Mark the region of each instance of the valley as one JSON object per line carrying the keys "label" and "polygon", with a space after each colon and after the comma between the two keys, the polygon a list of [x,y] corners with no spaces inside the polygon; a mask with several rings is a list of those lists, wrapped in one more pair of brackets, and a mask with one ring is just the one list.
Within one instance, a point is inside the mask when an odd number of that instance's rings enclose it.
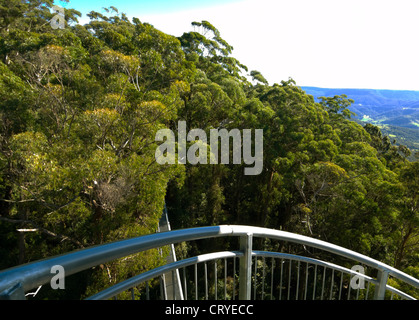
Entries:
{"label": "valley", "polygon": [[349,98],[355,101],[349,109],[356,114],[352,119],[361,124],[370,123],[379,127],[384,135],[389,136],[394,144],[401,144],[407,146],[412,152],[411,158],[415,152],[419,151],[419,91],[397,90],[359,89],[344,89],[309,87],[301,87],[307,94],[311,95],[317,100],[318,97],[330,97],[345,94]]}

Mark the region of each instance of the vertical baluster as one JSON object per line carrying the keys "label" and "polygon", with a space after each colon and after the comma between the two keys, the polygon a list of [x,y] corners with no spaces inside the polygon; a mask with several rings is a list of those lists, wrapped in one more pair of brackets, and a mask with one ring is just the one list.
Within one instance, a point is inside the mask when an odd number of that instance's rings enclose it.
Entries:
{"label": "vertical baluster", "polygon": [[297,277],[296,292],[296,300],[300,300],[298,299],[299,287],[299,283],[300,267],[300,261],[298,261],[297,268]]}
{"label": "vertical baluster", "polygon": [[329,300],[332,300],[333,292],[334,276],[334,269],[332,269],[331,285],[330,290]]}
{"label": "vertical baluster", "polygon": [[260,299],[264,300],[264,296],[265,280],[265,257],[262,257],[262,298]]}
{"label": "vertical baluster", "polygon": [[224,260],[224,300],[227,300],[227,261],[225,257]]}
{"label": "vertical baluster", "polygon": [[315,265],[314,274],[314,278],[313,293],[312,300],[315,300],[316,285],[317,279],[317,264]]}
{"label": "vertical baluster", "polygon": [[350,300],[350,296],[351,286],[349,282],[348,289],[348,293],[347,300]]}
{"label": "vertical baluster", "polygon": [[324,267],[323,275],[322,284],[321,296],[321,300],[323,300],[324,288],[325,283],[326,271],[326,267]]}
{"label": "vertical baluster", "polygon": [[304,300],[307,300],[308,279],[308,261],[306,264],[305,282],[304,296]]}
{"label": "vertical baluster", "polygon": [[283,267],[284,261],[285,260],[281,259],[281,263],[280,276],[280,285],[279,300],[282,300],[282,285],[283,271]]}
{"label": "vertical baluster", "polygon": [[235,300],[235,283],[236,273],[235,275],[236,271],[236,257],[233,257],[233,287],[232,300]]}
{"label": "vertical baluster", "polygon": [[198,300],[198,284],[197,269],[197,263],[194,265],[195,269],[194,267],[194,272],[195,288],[195,300]]}
{"label": "vertical baluster", "polygon": [[291,274],[292,260],[289,260],[289,267],[288,282],[288,289],[287,300],[291,299],[290,298],[290,294],[291,282]]}
{"label": "vertical baluster", "polygon": [[341,300],[341,296],[343,281],[344,274],[342,270],[341,275],[341,277],[339,291],[339,296],[338,300]]}
{"label": "vertical baluster", "polygon": [[257,278],[257,256],[255,256],[254,261],[255,259],[254,264],[254,295],[253,300],[256,300],[256,294]]}
{"label": "vertical baluster", "polygon": [[146,300],[150,300],[149,289],[149,281],[146,281]]}
{"label": "vertical baluster", "polygon": [[185,267],[183,267],[183,272],[184,288],[184,299],[187,300],[187,287],[186,272]]}
{"label": "vertical baluster", "polygon": [[368,281],[367,289],[365,297],[365,300],[369,299],[368,298],[369,290],[370,286],[370,282]]}
{"label": "vertical baluster", "polygon": [[214,262],[214,267],[215,281],[214,279],[215,283],[215,300],[217,300],[217,263],[215,259]]}
{"label": "vertical baluster", "polygon": [[175,270],[172,270],[172,295],[174,300],[176,300],[176,279]]}
{"label": "vertical baluster", "polygon": [[135,288],[131,288],[130,290],[131,294],[131,300],[135,300],[134,289]]}
{"label": "vertical baluster", "polygon": [[205,299],[208,300],[208,281],[207,266],[207,262],[205,262],[204,265],[204,271],[205,287]]}
{"label": "vertical baluster", "polygon": [[273,288],[274,272],[275,264],[275,260],[272,256],[271,261],[271,282],[270,295],[270,299],[273,300]]}
{"label": "vertical baluster", "polygon": [[167,298],[166,293],[166,289],[164,283],[165,283],[164,278],[164,273],[160,278],[160,290],[161,300],[166,300]]}

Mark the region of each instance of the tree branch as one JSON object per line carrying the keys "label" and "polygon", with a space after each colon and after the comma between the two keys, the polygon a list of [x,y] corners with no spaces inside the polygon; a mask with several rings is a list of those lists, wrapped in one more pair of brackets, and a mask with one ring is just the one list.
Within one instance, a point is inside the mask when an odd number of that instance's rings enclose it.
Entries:
{"label": "tree branch", "polygon": [[64,235],[57,234],[40,226],[31,220],[17,219],[12,219],[1,216],[0,215],[0,220],[12,223],[26,223],[31,225],[35,228],[39,230],[39,231],[55,238],[57,238],[61,240],[61,241],[65,241],[67,240],[75,244],[81,248],[84,248],[83,244],[76,240]]}

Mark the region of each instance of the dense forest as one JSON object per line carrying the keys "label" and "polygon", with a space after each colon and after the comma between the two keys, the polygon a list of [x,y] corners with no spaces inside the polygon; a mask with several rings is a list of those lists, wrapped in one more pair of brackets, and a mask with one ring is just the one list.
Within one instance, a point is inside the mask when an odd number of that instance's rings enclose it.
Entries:
{"label": "dense forest", "polygon": [[[77,24],[80,12],[65,9],[65,27],[54,29],[51,25],[53,0],[0,0],[0,269],[90,246],[155,232],[166,201],[172,228],[180,228],[224,224],[244,224],[285,230],[321,239],[360,252],[396,267],[419,278],[419,162],[406,160],[411,154],[407,146],[397,146],[373,124],[361,125],[353,121],[349,107],[353,101],[342,95],[323,97],[317,102],[291,79],[270,85],[260,72],[250,69],[232,56],[233,48],[209,21],[192,22],[193,30],[178,37],[166,34],[137,18],[131,20],[112,6],[105,14],[89,12],[90,23],[83,25]],[[186,121],[188,129],[199,128],[207,132],[214,128],[263,129],[263,172],[257,176],[244,175],[245,164],[187,164],[161,165],[156,162],[156,131],[167,127],[176,132],[179,120]],[[79,281],[68,282],[68,290],[55,292],[66,297],[83,297],[107,285],[163,263],[157,250],[104,265],[79,276]],[[36,229],[36,232],[18,232],[17,229]],[[199,250],[191,247],[182,250]]]}
{"label": "dense forest", "polygon": [[340,95],[344,94],[355,102],[348,108],[355,113],[353,120],[363,125],[367,122],[375,125],[379,127],[382,133],[390,137],[393,144],[398,145],[403,145],[409,148],[412,153],[408,160],[415,161],[415,153],[419,151],[419,91],[393,90],[355,89],[337,89],[309,87],[301,87],[305,92],[315,97]]}

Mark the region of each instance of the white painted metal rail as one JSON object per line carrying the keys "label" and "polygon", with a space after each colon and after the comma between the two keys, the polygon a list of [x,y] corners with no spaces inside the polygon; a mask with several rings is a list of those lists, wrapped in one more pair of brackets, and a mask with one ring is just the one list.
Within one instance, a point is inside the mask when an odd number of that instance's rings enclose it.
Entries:
{"label": "white painted metal rail", "polygon": [[[239,250],[210,253],[173,262],[133,277],[93,295],[88,299],[108,299],[126,291],[134,292],[134,288],[170,272],[181,273],[182,297],[186,299],[293,299],[384,299],[396,297],[407,299],[418,299],[419,280],[386,264],[361,254],[317,239],[282,231],[257,227],[230,225],[224,225],[176,230],[142,236],[77,251],[5,270],[0,273],[0,299],[25,299],[25,293],[42,285],[48,284],[52,278],[51,267],[55,265],[62,266],[68,276],[110,261],[143,251],[181,242],[220,237],[240,237]],[[362,264],[369,270],[368,275],[359,273],[331,262],[287,253],[254,250],[253,242],[254,238],[263,238],[311,247],[353,261],[353,265]],[[392,277],[412,287],[408,294],[389,285],[388,280]],[[351,288],[350,282],[354,277],[365,283],[365,287]],[[147,298],[150,296],[147,287]]]}

